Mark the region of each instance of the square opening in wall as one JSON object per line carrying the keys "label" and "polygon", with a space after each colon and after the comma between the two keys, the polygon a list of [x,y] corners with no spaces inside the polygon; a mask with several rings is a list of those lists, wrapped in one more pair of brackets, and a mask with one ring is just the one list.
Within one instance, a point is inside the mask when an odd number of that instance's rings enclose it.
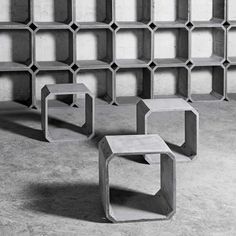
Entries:
{"label": "square opening in wall", "polygon": [[20,103],[24,104],[28,106],[32,105],[32,78],[30,73],[23,71],[16,71],[18,72],[10,71],[6,71],[4,72],[0,72],[0,102],[14,101]]}
{"label": "square opening in wall", "polygon": [[52,24],[56,25],[63,24],[69,24],[72,20],[72,0],[34,0],[33,11],[34,18],[34,22],[39,25],[43,25]]}
{"label": "square opening in wall", "polygon": [[187,30],[182,28],[176,28],[172,29],[159,29],[155,32],[154,39],[154,60],[155,60],[157,64],[165,64],[170,65],[168,64],[184,65],[188,59],[188,42],[189,44],[188,38],[189,38]]}
{"label": "square opening in wall", "polygon": [[232,63],[236,63],[236,27],[234,28],[235,27],[228,29],[227,42],[227,53],[228,61]]}
{"label": "square opening in wall", "polygon": [[188,97],[188,71],[186,68],[174,67],[172,68],[159,68],[155,71],[154,76],[154,98],[170,98],[181,97],[185,99],[189,98]]}
{"label": "square opening in wall", "polygon": [[68,30],[58,30],[52,29],[54,30],[41,30],[37,31],[35,38],[36,56],[36,61],[39,67],[49,68],[52,67],[67,67],[67,66],[72,64],[73,60],[73,37],[72,33]]}
{"label": "square opening in wall", "polygon": [[191,72],[190,80],[191,94],[191,99],[194,101],[207,101],[222,100],[224,97],[224,69],[220,66],[214,66],[210,67],[206,66],[208,67],[194,67]]}
{"label": "square opening in wall", "polygon": [[115,20],[119,25],[126,24],[124,25],[134,24],[138,24],[142,23],[146,24],[151,21],[151,0],[128,0],[130,1],[124,0],[115,0]]}
{"label": "square opening in wall", "polygon": [[96,98],[98,98],[99,102],[104,101],[111,103],[113,100],[113,77],[112,72],[108,69],[98,69],[94,70],[81,70],[77,73],[76,78],[76,83],[82,83],[93,93]]}
{"label": "square opening in wall", "polygon": [[76,6],[75,10],[76,18],[76,22],[81,25],[91,24],[95,25],[100,25],[109,24],[112,20],[112,1],[110,0],[85,0],[87,1],[81,0],[75,0]]}
{"label": "square opening in wall", "polygon": [[127,67],[135,65],[139,65],[140,67],[144,66],[150,62],[151,58],[151,32],[147,29],[121,29],[117,31],[116,40],[116,62],[119,66],[123,67]]}
{"label": "square opening in wall", "polygon": [[16,30],[5,30],[1,29],[0,32],[0,69],[11,69],[12,67],[16,68],[20,68],[24,67],[29,66],[32,60],[31,51],[31,46],[32,40],[30,31],[22,29]]}
{"label": "square opening in wall", "polygon": [[154,0],[154,20],[155,22],[158,26],[171,24],[173,27],[173,24],[178,25],[184,25],[187,23],[188,19],[188,0]]}
{"label": "square opening in wall", "polygon": [[[41,71],[36,74],[36,95],[37,105],[40,106],[41,96],[41,90],[45,85],[52,84],[60,84],[73,83],[73,74],[69,71]],[[55,96],[49,97],[52,99],[49,102],[50,107],[64,106],[66,102],[66,104],[72,104],[73,102],[73,96],[71,95],[66,95],[62,96]]]}
{"label": "square opening in wall", "polygon": [[226,79],[227,78],[226,82],[227,90],[227,98],[230,99],[236,100],[236,66],[234,65],[235,66],[230,66],[227,71],[227,75]]}
{"label": "square opening in wall", "polygon": [[236,24],[236,1],[234,0],[228,0],[227,3],[227,21],[231,23],[232,24]]}
{"label": "square opening in wall", "polygon": [[1,0],[0,19],[0,26],[3,25],[13,25],[11,26],[18,25],[24,25],[30,22],[30,0]]}
{"label": "square opening in wall", "polygon": [[225,33],[224,29],[220,28],[196,28],[192,31],[191,36],[191,61],[197,65],[201,65],[206,63],[211,64],[220,64],[224,61],[225,51]]}
{"label": "square opening in wall", "polygon": [[191,0],[190,20],[196,25],[201,24],[209,24],[209,22],[215,24],[220,24],[224,22],[225,14],[225,0],[207,0],[209,1],[203,0]]}
{"label": "square opening in wall", "polygon": [[112,61],[112,33],[110,30],[106,29],[96,29],[92,30],[80,30],[77,32],[76,47],[77,59],[77,63],[82,67],[86,67],[96,66],[100,67],[109,66],[109,65]]}
{"label": "square opening in wall", "polygon": [[116,103],[119,104],[130,104],[137,103],[141,98],[146,99],[150,99],[151,97],[151,83],[152,77],[151,72],[149,69],[145,68],[121,68],[123,69],[119,69],[116,73],[115,82],[115,91]]}

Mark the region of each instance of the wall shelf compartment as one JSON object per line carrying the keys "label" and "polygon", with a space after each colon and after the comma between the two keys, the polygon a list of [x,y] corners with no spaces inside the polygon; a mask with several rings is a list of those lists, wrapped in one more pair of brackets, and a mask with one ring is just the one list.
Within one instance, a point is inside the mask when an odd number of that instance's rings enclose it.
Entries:
{"label": "wall shelf compartment", "polygon": [[236,2],[233,0],[227,0],[227,22],[228,22],[232,25],[236,25]]}
{"label": "wall shelf compartment", "polygon": [[154,72],[153,86],[154,92],[153,90],[154,98],[176,98],[180,97],[186,99],[187,101],[188,97],[188,77],[189,73],[187,68],[183,67],[165,67],[161,68],[157,68]]}
{"label": "wall shelf compartment", "polygon": [[34,1],[33,8],[33,19],[34,23],[38,26],[46,27],[48,26],[61,27],[64,25],[68,25],[71,21],[72,23],[72,1],[74,0],[43,0],[37,1],[39,0],[32,0]]}
{"label": "wall shelf compartment", "polygon": [[229,100],[236,100],[236,65],[232,65],[227,68],[226,75],[226,98]]}
{"label": "wall shelf compartment", "polygon": [[165,27],[172,26],[170,27],[176,26],[178,27],[186,25],[188,21],[188,7],[189,5],[188,0],[154,0],[153,18],[156,25],[160,27]]}
{"label": "wall shelf compartment", "polygon": [[118,66],[123,67],[143,67],[147,65],[151,60],[151,33],[149,29],[121,29],[116,32],[115,56],[115,61]]}
{"label": "wall shelf compartment", "polygon": [[[130,1],[124,0],[115,0],[115,21],[118,25],[123,26],[132,24],[133,25],[145,25],[151,22],[151,0],[128,0]],[[123,13],[129,9],[129,14],[125,14]]]}
{"label": "wall shelf compartment", "polygon": [[12,69],[17,70],[17,69],[21,70],[28,67],[32,62],[32,36],[30,31],[25,29],[16,29],[12,30],[8,29],[0,29],[0,70],[7,70]]}
{"label": "wall shelf compartment", "polygon": [[193,101],[216,101],[223,100],[225,97],[225,92],[224,88],[225,82],[225,70],[223,66],[201,66],[197,67],[193,67],[191,70],[190,79],[190,99]]}
{"label": "wall shelf compartment", "polygon": [[152,75],[151,71],[147,68],[121,68],[116,71],[115,82],[115,103],[118,104],[122,104],[137,103],[141,98],[146,99],[150,99],[152,95],[151,87],[152,81]]}
{"label": "wall shelf compartment", "polygon": [[85,27],[95,26],[102,27],[106,27],[106,25],[111,23],[112,21],[112,6],[112,1],[108,0],[87,1],[81,0],[75,0],[75,22],[79,25]]}
{"label": "wall shelf compartment", "polygon": [[33,105],[33,96],[34,96],[32,88],[33,88],[33,81],[32,74],[27,71],[1,71],[0,74],[0,101],[3,102],[7,102],[12,101],[24,104],[24,105],[31,106]]}
{"label": "wall shelf compartment", "polygon": [[46,69],[55,68],[61,68],[65,69],[73,63],[73,34],[69,30],[59,29],[45,29],[36,31],[35,40],[35,60],[38,67]]}
{"label": "wall shelf compartment", "polygon": [[112,70],[108,69],[82,69],[77,72],[76,77],[76,83],[83,83],[94,95],[97,100],[96,102],[100,104],[105,103],[103,102],[112,103],[113,101],[113,93],[114,79],[114,74]]}
{"label": "wall shelf compartment", "polygon": [[[37,108],[41,106],[41,90],[45,85],[52,84],[62,84],[73,83],[73,74],[71,71],[67,70],[59,70],[61,71],[53,70],[41,70],[35,74],[35,78],[36,88],[35,95],[37,104]],[[56,106],[60,106],[66,103],[70,105],[73,104],[73,96],[69,95],[64,96],[60,95],[62,96],[55,97],[57,96],[51,97],[51,101],[49,101],[49,106],[51,107]]]}
{"label": "wall shelf compartment", "polygon": [[189,35],[188,31],[184,28],[171,28],[165,29],[161,28],[156,30],[154,36],[154,61],[159,65],[168,65],[166,66],[175,65],[179,65],[181,66],[185,65],[188,60],[188,55]]}
{"label": "wall shelf compartment", "polygon": [[191,32],[191,43],[190,41],[191,47],[190,52],[191,58],[190,58],[193,64],[198,65],[219,65],[223,63],[225,59],[225,30],[222,28],[194,28]]}
{"label": "wall shelf compartment", "polygon": [[112,33],[109,29],[98,29],[90,30],[92,29],[87,30],[83,29],[77,32],[76,39],[76,52],[77,62],[78,66],[83,68],[84,67],[109,67],[112,61],[113,56]]}
{"label": "wall shelf compartment", "polygon": [[189,5],[191,6],[190,13],[190,20],[195,26],[210,25],[219,25],[223,24],[225,20],[225,16],[226,2],[225,0],[207,0],[209,1],[201,0],[190,0],[191,4]]}
{"label": "wall shelf compartment", "polygon": [[235,64],[236,64],[236,27],[230,27],[229,29],[228,27],[227,34],[227,59],[230,63]]}
{"label": "wall shelf compartment", "polygon": [[31,1],[29,0],[1,0],[0,19],[0,27],[4,27],[11,28],[11,27],[20,28],[25,27],[31,20],[30,7]]}

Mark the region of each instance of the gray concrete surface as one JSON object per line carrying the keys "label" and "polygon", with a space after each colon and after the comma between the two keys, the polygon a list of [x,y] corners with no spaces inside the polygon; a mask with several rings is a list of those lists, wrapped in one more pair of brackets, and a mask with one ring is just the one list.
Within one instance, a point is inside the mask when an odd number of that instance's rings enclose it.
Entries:
{"label": "gray concrete surface", "polygon": [[[194,103],[193,106],[200,112],[200,133],[199,154],[197,159],[190,163],[177,163],[177,211],[175,215],[170,221],[117,224],[108,223],[105,217],[100,200],[98,185],[98,162],[97,143],[103,135],[112,134],[133,134],[136,128],[135,121],[135,106],[112,107],[102,105],[96,108],[96,138],[92,141],[78,144],[78,142],[58,144],[44,143],[40,125],[40,115],[38,111],[29,111],[7,104],[4,111],[4,104],[0,104],[0,213],[0,235],[70,235],[103,235],[115,236],[146,235],[168,235],[231,236],[236,235],[236,153],[236,102],[224,102],[220,103]],[[155,176],[159,174],[158,165],[147,165],[137,158],[133,164],[127,157],[113,163],[117,167],[111,167],[114,186],[125,184],[130,189],[154,192],[156,184]],[[182,115],[173,113],[167,116],[159,117],[166,120],[166,125],[162,124],[161,135],[166,139],[177,142],[181,142],[180,138],[182,134]],[[69,113],[70,109],[54,109],[55,113],[61,113],[68,120],[76,121],[74,115],[79,112]],[[142,181],[135,181],[136,177],[142,175]],[[53,126],[61,127],[57,122]],[[168,126],[172,122],[176,126]],[[151,126],[154,134],[155,127]]]}

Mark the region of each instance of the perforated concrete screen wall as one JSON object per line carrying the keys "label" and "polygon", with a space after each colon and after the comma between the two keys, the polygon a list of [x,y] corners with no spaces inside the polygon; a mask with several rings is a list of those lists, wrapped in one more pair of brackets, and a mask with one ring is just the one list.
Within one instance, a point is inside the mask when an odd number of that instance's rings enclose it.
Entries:
{"label": "perforated concrete screen wall", "polygon": [[95,93],[97,100],[112,104],[135,103],[141,98],[156,98],[181,97],[193,101],[217,101],[236,98],[236,75],[235,71],[236,61],[236,2],[232,0],[91,0],[22,0],[18,1],[0,0],[0,101],[17,100],[27,101],[28,105],[36,106],[37,102],[40,98],[40,88],[46,84],[59,83],[71,83],[84,82],[89,89]]}

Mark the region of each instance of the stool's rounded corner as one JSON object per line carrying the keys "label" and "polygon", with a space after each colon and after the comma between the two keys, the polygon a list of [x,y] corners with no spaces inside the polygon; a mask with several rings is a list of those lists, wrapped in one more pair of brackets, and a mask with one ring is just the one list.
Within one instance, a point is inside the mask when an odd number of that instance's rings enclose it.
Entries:
{"label": "stool's rounded corner", "polygon": [[172,217],[173,219],[173,217],[176,213],[176,208],[172,209],[166,216],[166,220],[170,220]]}
{"label": "stool's rounded corner", "polygon": [[174,162],[176,162],[176,157],[174,153],[170,150],[168,152],[162,153],[165,154]]}
{"label": "stool's rounded corner", "polygon": [[109,203],[109,208],[106,212],[105,214],[107,219],[111,222],[114,223],[119,223],[118,219],[117,221],[116,219],[112,214],[110,211],[111,210],[110,207],[111,207]]}
{"label": "stool's rounded corner", "polygon": [[41,97],[42,99],[46,99],[50,94],[50,92],[47,85],[45,85],[41,90]]}
{"label": "stool's rounded corner", "polygon": [[96,132],[95,134],[95,131],[91,132],[88,136],[88,140],[92,140],[95,136]]}
{"label": "stool's rounded corner", "polygon": [[190,111],[195,115],[198,120],[199,118],[199,113],[196,109],[192,107],[192,109]]}
{"label": "stool's rounded corner", "polygon": [[105,144],[106,146],[106,136],[105,136],[99,141],[98,146],[100,148],[102,148]]}
{"label": "stool's rounded corner", "polygon": [[160,164],[160,160],[153,160],[152,157],[151,159],[149,155],[145,154],[144,156],[144,160],[150,165]]}
{"label": "stool's rounded corner", "polygon": [[52,139],[48,133],[49,132],[45,132],[44,130],[44,138],[46,142],[50,143],[54,143],[56,141]]}

